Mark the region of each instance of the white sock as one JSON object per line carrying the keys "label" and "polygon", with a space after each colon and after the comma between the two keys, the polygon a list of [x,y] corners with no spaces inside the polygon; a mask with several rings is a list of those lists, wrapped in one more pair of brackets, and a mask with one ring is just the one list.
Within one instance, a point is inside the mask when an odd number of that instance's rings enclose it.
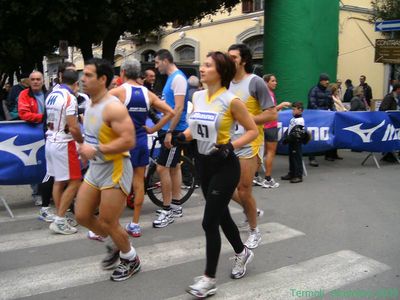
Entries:
{"label": "white sock", "polygon": [[251,232],[254,232],[258,233],[259,232],[259,228],[257,227],[253,229],[251,229]]}
{"label": "white sock", "polygon": [[246,247],[244,247],[243,251],[240,253],[235,254],[238,256],[244,256],[246,253]]}
{"label": "white sock", "polygon": [[129,252],[125,253],[124,254],[121,250],[120,253],[120,258],[128,260],[132,260],[136,257],[136,253],[135,249],[131,244],[131,248]]}
{"label": "white sock", "polygon": [[54,219],[57,224],[60,224],[65,222],[65,218],[64,217],[60,217],[56,215]]}

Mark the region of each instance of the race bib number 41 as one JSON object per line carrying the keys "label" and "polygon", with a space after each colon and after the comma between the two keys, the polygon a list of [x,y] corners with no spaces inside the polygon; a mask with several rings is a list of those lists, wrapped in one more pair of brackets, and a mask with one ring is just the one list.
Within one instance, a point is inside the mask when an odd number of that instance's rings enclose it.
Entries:
{"label": "race bib number 41", "polygon": [[189,120],[189,125],[192,135],[194,139],[214,143],[217,141],[217,132],[216,128],[218,117],[218,113],[210,112],[195,112],[190,115]]}

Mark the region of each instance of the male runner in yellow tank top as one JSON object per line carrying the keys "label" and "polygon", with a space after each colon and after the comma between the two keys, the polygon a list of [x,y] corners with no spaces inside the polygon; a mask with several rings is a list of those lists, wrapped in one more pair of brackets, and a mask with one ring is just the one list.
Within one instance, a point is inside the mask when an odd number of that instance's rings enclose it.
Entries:
{"label": "male runner in yellow tank top", "polygon": [[[239,149],[235,149],[235,154],[239,157],[240,161],[241,171],[240,181],[233,198],[237,202],[243,206],[250,228],[250,234],[248,239],[245,244],[250,249],[256,248],[261,240],[261,235],[257,226],[257,211],[256,202],[252,194],[252,183],[254,175],[261,163],[264,151],[263,146],[264,142],[263,123],[277,119],[277,111],[265,84],[261,78],[251,73],[252,71],[252,55],[249,48],[243,44],[235,44],[229,47],[228,52],[231,57],[235,61],[236,67],[236,74],[230,85],[229,90],[245,103],[247,109],[252,116],[257,126],[259,133],[258,137],[249,144]],[[244,128],[238,125],[232,140],[239,138],[244,132]]]}
{"label": "male runner in yellow tank top", "polygon": [[[126,108],[119,99],[109,94],[107,88],[113,79],[114,73],[111,64],[105,60],[96,58],[87,62],[84,68],[82,79],[82,85],[85,92],[90,96],[90,100],[86,107],[84,119],[84,143],[78,148],[82,158],[90,161],[90,165],[78,193],[75,212],[77,221],[82,225],[88,228],[96,234],[105,238],[110,237],[114,245],[108,247],[108,255],[102,262],[103,269],[112,269],[120,258],[120,263],[110,276],[112,281],[124,281],[140,270],[140,261],[135,250],[130,243],[128,235],[118,221],[126,205],[126,198],[130,191],[133,171],[129,156],[129,150],[135,146],[135,130],[131,119]],[[99,207],[99,215],[95,217],[95,211]]]}

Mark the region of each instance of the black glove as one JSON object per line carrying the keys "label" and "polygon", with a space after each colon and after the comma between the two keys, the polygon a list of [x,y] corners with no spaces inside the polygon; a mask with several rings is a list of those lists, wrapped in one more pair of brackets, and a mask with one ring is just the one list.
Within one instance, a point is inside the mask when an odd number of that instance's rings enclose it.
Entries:
{"label": "black glove", "polygon": [[226,159],[230,154],[234,152],[234,148],[231,142],[226,143],[228,144],[216,144],[215,147],[216,149],[210,153],[210,154],[218,157],[222,159]]}
{"label": "black glove", "polygon": [[183,132],[179,132],[177,135],[173,135],[172,137],[171,144],[174,146],[178,146],[176,145],[181,144],[185,142],[186,140],[186,138]]}

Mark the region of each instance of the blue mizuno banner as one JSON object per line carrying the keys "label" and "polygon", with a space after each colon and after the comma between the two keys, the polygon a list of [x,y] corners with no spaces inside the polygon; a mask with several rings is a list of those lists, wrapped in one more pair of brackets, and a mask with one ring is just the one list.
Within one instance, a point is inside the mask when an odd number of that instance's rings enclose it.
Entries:
{"label": "blue mizuno banner", "polygon": [[23,121],[13,121],[9,122],[0,122],[0,185],[11,185],[28,184],[41,183],[46,173],[45,150],[45,145],[43,129],[42,125],[36,125],[27,123]]}
{"label": "blue mizuno banner", "polygon": [[[303,114],[306,128],[312,135],[312,140],[303,147],[303,153],[321,153],[334,148],[346,148],[360,151],[377,152],[389,152],[395,150],[400,150],[400,111],[378,112],[337,112],[313,110],[305,110]],[[9,122],[0,122],[0,185],[34,184],[42,182],[46,172],[45,151],[42,125],[35,125],[20,121],[13,121]],[[291,109],[279,113],[278,135],[279,141],[287,129],[292,115]],[[278,143],[278,153],[287,153],[289,147]],[[150,147],[156,133],[149,137],[149,149]]]}
{"label": "blue mizuno banner", "polygon": [[386,112],[337,112],[335,118],[335,128],[334,130],[336,135],[334,144],[336,148],[344,148],[362,151],[373,152],[389,152],[400,149],[399,132],[400,126],[399,122],[400,116],[400,112],[394,112],[390,113]]}
{"label": "blue mizuno banner", "polygon": [[[400,150],[400,111],[378,112],[337,112],[314,110],[305,110],[303,114],[305,122],[305,126],[312,135],[312,141],[303,147],[303,153],[320,153],[334,148],[343,149],[350,149],[359,151],[374,152],[390,152],[396,150]],[[290,110],[279,112],[279,141],[287,129],[292,115]],[[288,147],[279,143],[277,152],[283,154],[287,153]]]}

